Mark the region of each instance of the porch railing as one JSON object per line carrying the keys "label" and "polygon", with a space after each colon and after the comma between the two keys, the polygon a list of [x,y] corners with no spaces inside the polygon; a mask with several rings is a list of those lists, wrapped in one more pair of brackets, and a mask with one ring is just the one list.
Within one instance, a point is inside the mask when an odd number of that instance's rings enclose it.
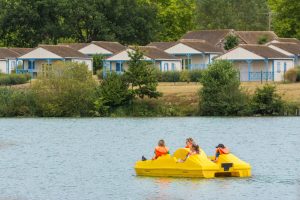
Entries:
{"label": "porch railing", "polygon": [[249,72],[249,76],[250,80],[248,81],[270,81],[274,80],[274,73],[272,72],[266,72],[260,71],[262,72]]}
{"label": "porch railing", "polygon": [[190,70],[203,70],[207,68],[208,64],[190,64],[189,67]]}

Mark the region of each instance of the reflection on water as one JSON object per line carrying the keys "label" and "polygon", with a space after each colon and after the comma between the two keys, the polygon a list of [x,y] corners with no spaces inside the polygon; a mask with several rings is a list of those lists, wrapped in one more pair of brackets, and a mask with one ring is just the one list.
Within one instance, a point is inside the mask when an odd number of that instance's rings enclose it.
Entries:
{"label": "reflection on water", "polygon": [[[283,199],[299,200],[300,183],[299,166],[300,156],[297,152],[300,147],[300,118],[162,118],[140,119],[0,119],[0,200],[55,200],[59,199],[66,200],[132,199],[166,200],[173,199],[177,200],[184,199],[231,199],[235,200],[252,199]],[[137,177],[133,169],[135,161],[141,158],[141,156],[151,157],[158,140],[164,138],[172,152],[185,145],[186,137],[194,137],[208,155],[214,154],[214,146],[219,143],[223,143],[230,147],[233,153],[251,164],[253,169],[251,178],[220,178],[214,179],[170,178]]]}

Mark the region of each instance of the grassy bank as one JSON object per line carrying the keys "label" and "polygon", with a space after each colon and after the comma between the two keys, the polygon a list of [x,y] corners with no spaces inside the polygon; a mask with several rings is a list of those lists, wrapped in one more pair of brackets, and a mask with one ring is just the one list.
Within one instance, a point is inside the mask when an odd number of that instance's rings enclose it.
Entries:
{"label": "grassy bank", "polygon": [[[153,101],[158,101],[163,102],[168,105],[173,105],[179,110],[184,110],[183,114],[184,113],[188,115],[192,115],[198,108],[199,97],[198,94],[199,89],[202,87],[200,83],[184,83],[181,82],[177,83],[160,83],[158,87],[158,91],[162,92],[164,95],[158,100],[150,100]],[[276,86],[278,94],[282,96],[283,100],[293,103],[300,107],[300,83],[291,83],[287,84],[281,83],[274,83]],[[261,84],[260,82],[245,82],[240,85],[248,94],[252,95],[256,88],[261,88],[265,83]]]}

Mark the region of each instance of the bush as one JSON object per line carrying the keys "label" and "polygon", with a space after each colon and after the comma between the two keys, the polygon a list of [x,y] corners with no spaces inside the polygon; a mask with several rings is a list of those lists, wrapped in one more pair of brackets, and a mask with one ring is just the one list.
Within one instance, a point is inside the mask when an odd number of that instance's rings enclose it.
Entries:
{"label": "bush", "polygon": [[54,117],[69,117],[86,116],[90,116],[93,111],[96,94],[96,82],[92,77],[92,73],[90,72],[85,64],[74,63],[70,62],[57,62],[43,72],[39,74],[37,80],[33,84],[32,88],[36,97],[37,111],[37,116]]}
{"label": "bush", "polygon": [[30,75],[28,74],[1,74],[0,77],[0,85],[12,85],[23,84],[27,82],[30,78]]}
{"label": "bush", "polygon": [[180,80],[180,72],[178,71],[167,71],[165,72],[161,72],[160,74],[159,81],[162,82],[179,82]]}
{"label": "bush", "polygon": [[108,74],[108,76],[103,81],[97,90],[97,98],[94,104],[95,106],[96,115],[100,116],[102,115],[106,115],[110,107],[112,109],[119,106],[127,104],[132,99],[132,95],[128,89],[129,88],[129,84],[125,81],[123,76],[118,75],[114,73],[110,74]]}
{"label": "bush", "polygon": [[34,116],[35,110],[35,99],[33,93],[29,90],[19,90],[8,88],[0,88],[0,117],[6,117],[27,116]]}
{"label": "bush", "polygon": [[98,80],[102,80],[103,78],[103,70],[101,69],[100,71],[100,69],[96,71],[96,73]]}
{"label": "bush", "polygon": [[285,80],[290,81],[288,82],[292,82],[292,83],[297,81],[297,70],[294,68],[289,69],[287,72],[286,72],[284,76]]}
{"label": "bush", "polygon": [[233,49],[234,47],[238,46],[239,42],[239,40],[237,36],[233,35],[230,35],[226,36],[224,45],[224,49],[227,50]]}
{"label": "bush", "polygon": [[300,82],[300,67],[299,65],[296,69],[297,73],[297,77],[296,81],[299,82]]}
{"label": "bush", "polygon": [[190,71],[189,72],[189,77],[191,82],[199,82],[202,76],[203,70],[192,70]]}
{"label": "bush", "polygon": [[224,116],[241,115],[245,106],[247,102],[247,97],[240,89],[240,82],[238,76],[238,71],[233,67],[232,63],[225,61],[216,61],[205,70],[200,81],[203,86],[199,93],[200,99],[199,107],[201,115],[212,116]]}
{"label": "bush", "polygon": [[190,74],[188,70],[183,70],[182,72],[181,70],[180,76],[180,80],[181,82],[185,82],[189,83],[191,80],[190,78]]}
{"label": "bush", "polygon": [[276,92],[276,88],[277,87],[267,84],[262,88],[257,88],[254,95],[251,99],[250,105],[251,111],[253,114],[258,115],[278,115],[283,114],[284,108],[284,102],[281,98]]}

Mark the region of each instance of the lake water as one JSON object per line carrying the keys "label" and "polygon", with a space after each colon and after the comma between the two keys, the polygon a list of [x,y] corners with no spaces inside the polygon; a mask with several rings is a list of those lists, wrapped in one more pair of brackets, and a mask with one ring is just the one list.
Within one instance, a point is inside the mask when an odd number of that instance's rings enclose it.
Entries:
{"label": "lake water", "polygon": [[[300,200],[300,118],[279,118],[158,118],[126,119],[122,118],[108,119],[0,119],[0,200],[89,200],[112,199],[155,199],[159,200],[180,199],[223,199],[244,200],[271,199]],[[133,168],[136,160],[140,159],[142,155],[150,158],[159,139],[164,138],[173,153],[177,148],[184,146],[186,137],[194,137],[207,154],[213,154],[215,145],[222,142],[229,147],[234,154],[252,165],[252,178],[188,179],[137,177]]]}

